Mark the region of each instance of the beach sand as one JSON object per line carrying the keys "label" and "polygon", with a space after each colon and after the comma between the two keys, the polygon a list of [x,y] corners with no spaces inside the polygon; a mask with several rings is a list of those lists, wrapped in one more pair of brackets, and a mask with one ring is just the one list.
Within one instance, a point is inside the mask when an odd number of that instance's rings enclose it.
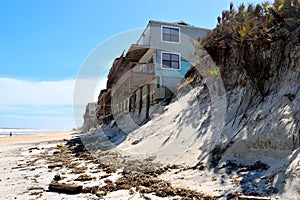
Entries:
{"label": "beach sand", "polygon": [[[64,145],[66,140],[72,138],[72,132],[61,132],[59,133],[49,133],[42,136],[30,136],[5,138],[1,138],[0,153],[0,199],[6,200],[15,199],[40,199],[47,200],[66,199],[71,200],[76,199],[107,199],[116,200],[125,199],[140,200],[144,199],[161,200],[176,199],[176,196],[162,197],[157,196],[151,192],[139,191],[134,185],[139,183],[134,183],[128,184],[132,176],[136,176],[135,180],[140,180],[141,184],[148,175],[136,172],[131,176],[131,170],[123,173],[122,167],[130,166],[135,167],[140,170],[140,166],[144,166],[148,169],[150,166],[150,162],[145,165],[144,160],[134,162],[129,160],[125,162],[124,159],[115,153],[104,153],[100,155],[88,152],[83,152],[77,156],[70,151],[68,147]],[[60,183],[65,184],[74,184],[83,186],[86,192],[81,192],[77,194],[69,194],[53,191],[49,189],[49,185],[58,174],[61,178]],[[104,191],[100,189],[96,195],[92,190],[108,185],[112,186],[112,182],[122,177],[117,188],[112,190],[107,187]],[[168,189],[170,186],[165,182],[159,181],[154,174],[148,181],[152,180],[154,186],[158,182]],[[163,188],[156,188],[152,185],[152,190],[159,192],[166,190]],[[80,177],[92,177],[88,181],[82,180],[76,180]],[[153,169],[157,165],[152,165]]]}
{"label": "beach sand", "polygon": [[[74,131],[65,131],[61,132],[44,132],[39,135],[29,136],[23,136],[1,137],[0,140],[0,199],[35,199],[40,196],[32,194],[39,192],[38,188],[42,188],[44,192],[53,178],[55,172],[48,171],[47,165],[41,160],[39,164],[32,162],[37,159],[39,154],[40,154],[46,149],[52,146],[54,147],[59,143],[65,143],[64,139],[70,139],[73,137]],[[61,197],[57,195],[52,195],[43,199],[61,199]],[[34,149],[38,147],[41,149]]]}
{"label": "beach sand", "polygon": [[[240,177],[236,174],[216,173],[212,170],[206,168],[194,170],[180,166],[160,164],[153,162],[152,158],[142,159],[121,156],[120,151],[96,152],[92,152],[81,150],[79,143],[71,143],[71,146],[65,145],[65,139],[70,139],[78,135],[73,132],[54,132],[36,136],[27,136],[0,138],[0,199],[6,200],[15,199],[38,199],[49,200],[64,199],[68,200],[79,199],[103,199],[120,200],[124,199],[141,200],[147,199],[158,200],[174,200],[182,197],[186,199],[192,195],[196,197],[204,196],[208,199],[215,199],[211,196],[221,197],[217,199],[227,199],[225,194],[235,191],[240,191],[240,181],[244,177]],[[84,187],[81,192],[74,194],[68,194],[51,190],[49,186],[54,180],[61,184],[73,184]],[[247,199],[282,199],[279,197],[262,196],[250,198]],[[78,141],[78,138],[70,142]],[[240,196],[243,193],[235,193]],[[226,168],[220,170],[226,171]],[[58,175],[59,179],[55,180]],[[252,175],[255,171],[251,171]]]}
{"label": "beach sand", "polygon": [[61,140],[66,139],[70,139],[75,131],[62,131],[58,132],[44,132],[38,135],[26,136],[20,136],[4,137],[0,137],[0,148],[2,147],[11,145],[16,144],[29,144],[41,142],[50,141]]}

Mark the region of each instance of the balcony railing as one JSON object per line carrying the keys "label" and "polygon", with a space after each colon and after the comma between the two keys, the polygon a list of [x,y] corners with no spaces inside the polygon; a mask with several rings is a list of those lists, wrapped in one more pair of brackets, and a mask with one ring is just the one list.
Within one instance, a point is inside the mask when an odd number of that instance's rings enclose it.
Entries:
{"label": "balcony railing", "polygon": [[152,74],[156,73],[155,72],[155,65],[152,63],[138,63],[130,70],[134,73]]}
{"label": "balcony railing", "polygon": [[[121,76],[120,76],[119,80],[115,81],[117,82],[115,86],[116,89],[120,87],[127,79],[133,76],[134,76],[133,79],[135,80],[131,80],[131,82],[134,81],[136,80],[134,79],[139,79],[136,81],[140,82],[144,80],[147,81],[147,79],[140,80],[141,77],[149,76],[154,76],[155,72],[155,65],[152,63],[130,63],[131,70],[130,70],[126,72]],[[141,84],[143,84],[142,82]]]}
{"label": "balcony railing", "polygon": [[124,99],[125,99],[131,95],[137,89],[141,86],[145,84],[149,83],[154,80],[155,80],[155,65],[152,63],[130,63],[130,67],[131,69],[121,76],[117,82],[114,87],[113,98],[118,99],[117,101]]}

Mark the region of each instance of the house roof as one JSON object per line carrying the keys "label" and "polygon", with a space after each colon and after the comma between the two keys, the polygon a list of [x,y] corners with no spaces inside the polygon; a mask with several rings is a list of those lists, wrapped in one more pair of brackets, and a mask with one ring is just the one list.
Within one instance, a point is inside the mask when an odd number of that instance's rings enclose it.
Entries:
{"label": "house roof", "polygon": [[114,63],[113,61],[112,67],[111,67],[107,77],[108,78],[107,83],[107,88],[110,88],[113,83],[115,74],[116,74],[116,72],[120,67],[124,59],[124,50],[122,54],[121,54],[119,58],[115,58]]}
{"label": "house roof", "polygon": [[152,23],[156,23],[164,25],[177,26],[186,27],[190,28],[203,30],[207,31],[211,31],[211,29],[199,27],[194,26],[187,23],[183,21],[175,22],[166,22],[154,20],[149,20],[149,21],[148,25]]}
{"label": "house roof", "polygon": [[178,21],[180,22],[175,22],[175,24],[187,26],[191,26],[193,25],[187,24],[187,23],[183,21]]}
{"label": "house roof", "polygon": [[138,37],[137,44],[138,42],[141,38],[142,37],[144,36],[146,31],[149,27],[151,23],[155,23],[157,24],[173,26],[186,27],[194,29],[199,30],[210,32],[213,30],[211,29],[199,27],[194,26],[187,23],[183,21],[175,22],[171,23],[173,22],[166,22],[154,20],[149,20],[149,21],[146,27],[143,31],[139,38]]}
{"label": "house roof", "polygon": [[125,57],[125,62],[138,62],[142,57],[149,49],[149,46],[142,45],[132,44],[128,50]]}
{"label": "house roof", "polygon": [[107,89],[102,89],[99,94],[98,97],[98,99],[100,99],[104,93],[105,94],[107,91]]}

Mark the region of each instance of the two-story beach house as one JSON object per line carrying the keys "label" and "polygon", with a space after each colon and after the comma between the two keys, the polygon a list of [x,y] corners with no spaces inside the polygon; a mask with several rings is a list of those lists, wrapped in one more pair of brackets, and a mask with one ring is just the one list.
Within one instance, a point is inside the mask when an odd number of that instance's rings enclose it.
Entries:
{"label": "two-story beach house", "polygon": [[191,57],[195,49],[192,42],[205,36],[210,30],[189,25],[183,22],[174,23],[170,23],[150,20],[147,26],[138,40],[136,44],[132,44],[126,54],[123,53],[119,58],[116,58],[108,75],[107,90],[111,96],[111,113],[114,115],[124,112],[131,112],[149,118],[149,106],[161,100],[168,98],[172,95],[172,91],[182,80],[184,76],[191,66],[196,61]]}

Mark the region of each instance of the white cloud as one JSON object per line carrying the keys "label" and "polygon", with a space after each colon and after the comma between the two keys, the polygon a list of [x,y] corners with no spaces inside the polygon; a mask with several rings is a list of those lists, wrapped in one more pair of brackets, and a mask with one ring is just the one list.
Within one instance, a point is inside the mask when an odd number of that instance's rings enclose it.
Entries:
{"label": "white cloud", "polygon": [[76,80],[74,90],[74,104],[88,104],[86,103],[97,101],[100,90],[106,88],[106,84],[107,78],[90,78],[88,79],[82,78]]}
{"label": "white cloud", "polygon": [[97,102],[100,90],[106,88],[106,84],[107,78],[97,77],[93,78],[81,78],[76,80],[74,90],[73,100],[73,104],[74,118],[76,122],[77,125],[82,124],[83,121],[82,116],[85,110],[85,107],[87,103],[92,102]]}
{"label": "white cloud", "polygon": [[73,92],[74,84],[75,80],[48,81],[39,81],[41,82],[33,81],[27,81],[9,78],[0,78],[0,105],[61,105],[72,105],[73,101]]}
{"label": "white cloud", "polygon": [[49,81],[29,81],[10,78],[6,78],[0,77],[0,126],[19,127],[40,127],[53,128],[74,127],[74,122],[76,122],[76,126],[82,126],[82,116],[85,109],[85,105],[89,102],[96,101],[100,90],[106,87],[106,79],[81,79],[71,80]]}

